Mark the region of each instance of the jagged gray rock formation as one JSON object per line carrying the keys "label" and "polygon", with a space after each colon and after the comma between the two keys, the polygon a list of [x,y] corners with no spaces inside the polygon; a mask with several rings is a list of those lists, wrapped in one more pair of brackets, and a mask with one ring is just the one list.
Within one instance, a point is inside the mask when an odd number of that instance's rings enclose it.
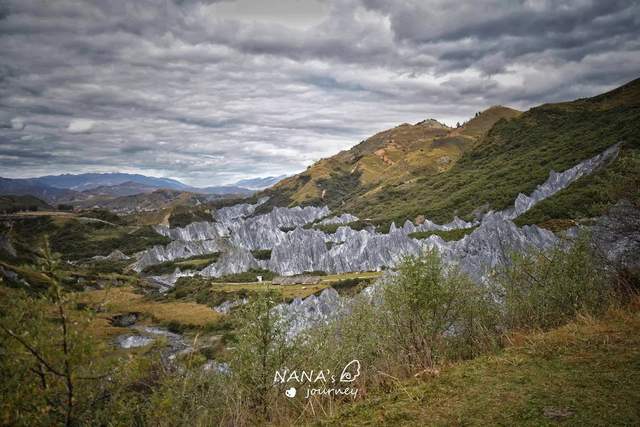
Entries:
{"label": "jagged gray rock formation", "polygon": [[[404,255],[410,255],[427,248],[436,248],[447,263],[457,265],[472,278],[479,282],[485,281],[492,270],[506,263],[511,252],[522,252],[528,248],[547,249],[559,244],[559,239],[551,232],[535,226],[517,227],[511,220],[530,209],[538,202],[554,194],[579,178],[592,172],[616,156],[620,147],[616,144],[599,155],[585,161],[562,173],[551,172],[550,177],[529,196],[520,194],[514,203],[514,207],[502,212],[491,212],[484,216],[477,229],[459,241],[447,242],[435,235],[421,241],[419,249],[402,240],[407,234],[417,231],[447,230],[477,226],[478,222],[467,223],[456,217],[451,223],[440,226],[427,220],[417,227],[408,220],[399,230],[393,223],[388,234],[378,240],[387,248],[393,248],[393,257],[385,259],[381,246],[368,244],[376,241],[376,233],[371,230],[356,231],[341,226],[330,241],[337,242],[349,242],[351,247],[340,245],[331,248],[348,248],[348,255],[343,257],[353,261],[360,267],[371,267],[376,264],[373,259],[388,266]],[[348,302],[335,293],[323,307],[322,315],[318,315],[314,309],[319,303],[314,296],[288,305],[284,304],[278,306],[278,311],[291,325],[288,334],[292,337],[309,328],[339,316],[348,306]],[[612,228],[619,228],[618,222],[609,215],[600,219],[594,228],[595,237],[609,260],[636,267],[640,264],[637,256],[633,256],[640,248],[640,236],[626,232],[620,233],[611,232]],[[299,264],[309,266],[309,258],[319,251],[316,235],[311,244],[312,248],[307,254],[301,253],[298,245],[295,258],[305,261]],[[372,299],[381,285],[380,280],[362,292]],[[284,263],[284,268],[289,270],[296,269],[290,263]],[[285,251],[279,250],[278,257],[286,257]],[[625,211],[625,202],[620,202],[618,207]],[[362,256],[370,250],[369,256]],[[634,218],[640,218],[637,213]]]}
{"label": "jagged gray rock formation", "polygon": [[310,326],[325,323],[338,316],[342,309],[345,302],[340,296],[336,290],[332,288],[325,288],[318,296],[312,295],[304,299],[297,298],[289,304],[283,304],[279,305],[274,308],[275,312],[282,316],[288,330],[288,337],[294,337]]}
{"label": "jagged gray rock formation", "polygon": [[14,247],[8,234],[3,234],[1,235],[0,236],[0,251],[3,251],[13,257],[17,257],[17,253]]}
{"label": "jagged gray rock formation", "polygon": [[268,201],[268,197],[263,197],[255,204],[240,204],[232,206],[219,209],[215,214],[215,220],[220,223],[224,224],[235,219],[247,217],[253,214],[258,207]]}
{"label": "jagged gray rock formation", "polygon": [[170,238],[173,240],[177,240],[185,242],[207,240],[216,240],[220,238],[228,236],[228,232],[227,227],[220,223],[203,221],[189,224],[185,227],[168,228],[168,226],[158,225],[154,227],[155,231],[162,235]]}
{"label": "jagged gray rock formation", "polygon": [[195,272],[189,270],[185,271],[181,271],[178,267],[170,274],[152,276],[148,278],[151,282],[151,284],[156,286],[161,293],[167,292],[170,288],[174,287],[178,279],[182,277],[189,277],[195,275]]}
{"label": "jagged gray rock formation", "polygon": [[619,151],[620,144],[618,142],[603,152],[589,159],[584,161],[573,167],[560,173],[554,171],[550,171],[549,177],[544,183],[540,185],[528,196],[521,193],[517,196],[513,207],[501,213],[505,218],[514,219],[530,209],[538,202],[547,198],[563,189],[581,177],[592,173],[597,169],[616,157]]}
{"label": "jagged gray rock formation", "polygon": [[[514,223],[498,214],[491,214],[484,217],[480,226],[471,233],[459,241],[449,242],[439,241],[436,245],[446,261],[460,265],[461,270],[477,281],[484,281],[490,271],[505,263],[512,252],[522,252],[530,248],[543,250],[548,249],[558,244],[558,238],[550,231],[534,226],[517,227]],[[433,240],[426,244],[432,244]]]}
{"label": "jagged gray rock formation", "polygon": [[238,307],[247,303],[249,299],[245,298],[241,298],[243,299],[233,300],[229,300],[225,301],[221,304],[213,308],[213,310],[219,313],[224,314],[229,314],[230,311],[234,308]]}
{"label": "jagged gray rock formation", "polygon": [[219,240],[185,241],[176,240],[165,246],[159,245],[153,247],[141,253],[137,254],[137,261],[131,266],[135,271],[140,272],[146,267],[151,265],[182,258],[187,258],[195,256],[211,254],[222,251],[225,247],[223,243]]}
{"label": "jagged gray rock formation", "polygon": [[[519,195],[512,208],[499,212],[488,212],[481,221],[466,222],[456,216],[451,223],[440,225],[427,220],[417,226],[408,220],[399,228],[392,224],[388,233],[377,233],[373,227],[357,231],[343,225],[332,235],[316,229],[302,229],[302,225],[324,218],[320,223],[341,223],[356,218],[348,214],[327,218],[331,211],[326,207],[275,208],[268,214],[248,217],[258,205],[243,204],[222,209],[217,212],[215,223],[195,223],[180,229],[160,229],[161,233],[177,240],[164,247],[155,247],[139,255],[135,267],[139,271],[147,265],[174,259],[220,251],[224,253],[218,262],[207,267],[200,274],[213,277],[245,271],[252,268],[267,268],[282,275],[290,275],[319,270],[334,273],[375,270],[394,266],[403,256],[418,254],[426,248],[437,248],[449,262],[457,263],[478,281],[484,277],[487,268],[492,269],[504,259],[505,250],[521,250],[528,245],[543,249],[555,243],[555,236],[550,232],[534,227],[517,228],[510,220],[529,209],[536,203],[564,188],[580,177],[592,172],[615,156],[619,148],[617,144],[599,155],[585,161],[562,173],[551,172],[550,177],[529,196]],[[421,241],[411,238],[408,234],[419,231],[451,230],[472,227],[478,228],[458,242],[446,242],[435,235]],[[257,261],[249,251],[256,249],[272,249],[269,261]],[[295,227],[291,232],[282,230]]]}
{"label": "jagged gray rock formation", "polygon": [[218,277],[226,275],[240,273],[255,268],[260,268],[261,266],[257,260],[253,256],[249,250],[240,247],[236,247],[224,253],[216,263],[212,264],[200,271],[200,275],[207,277]]}
{"label": "jagged gray rock formation", "polygon": [[119,250],[116,249],[106,256],[102,256],[98,255],[91,258],[92,260],[103,261],[101,260],[114,261],[119,261],[128,260],[131,258]]}

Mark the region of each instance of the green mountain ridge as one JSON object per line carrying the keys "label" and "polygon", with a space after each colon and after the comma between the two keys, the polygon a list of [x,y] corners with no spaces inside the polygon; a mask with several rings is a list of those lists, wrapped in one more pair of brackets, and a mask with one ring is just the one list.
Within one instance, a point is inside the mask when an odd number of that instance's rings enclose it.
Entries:
{"label": "green mountain ridge", "polygon": [[[611,167],[615,168],[627,158],[637,156],[640,145],[640,78],[605,94],[568,102],[541,105],[521,114],[501,107],[489,108],[457,130],[429,130],[434,135],[428,145],[408,132],[401,146],[411,148],[404,158],[415,156],[425,167],[394,177],[390,167],[378,173],[379,181],[372,185],[366,181],[364,167],[349,171],[335,166],[343,158],[363,150],[362,145],[372,145],[379,141],[381,133],[347,151],[316,163],[303,173],[287,179],[262,193],[273,197],[272,204],[293,205],[300,203],[300,194],[313,184],[323,190],[325,197],[310,196],[300,204],[327,204],[337,213],[348,212],[386,227],[391,222],[401,223],[422,215],[439,223],[451,221],[455,215],[469,220],[485,211],[503,209],[511,205],[519,193],[529,194],[548,177],[550,170],[563,171],[603,151],[615,143],[621,142],[621,154]],[[441,146],[453,152],[444,168],[438,169],[426,161],[429,157],[442,158]],[[585,195],[573,201],[591,207],[595,202],[608,204],[614,200],[591,200]],[[571,212],[559,211],[552,216],[567,218],[576,217]],[[637,174],[636,166],[632,163],[622,174]],[[323,177],[316,177],[318,170],[323,170]],[[584,177],[571,187],[578,188]],[[385,132],[395,132],[404,125]]]}

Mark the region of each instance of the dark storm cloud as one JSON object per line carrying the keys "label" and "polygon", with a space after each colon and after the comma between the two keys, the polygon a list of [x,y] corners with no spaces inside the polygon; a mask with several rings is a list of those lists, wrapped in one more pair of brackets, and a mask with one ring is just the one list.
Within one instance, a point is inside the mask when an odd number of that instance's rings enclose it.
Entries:
{"label": "dark storm cloud", "polygon": [[46,173],[101,171],[127,171],[175,177],[197,185],[213,185],[252,176],[297,172],[313,161],[348,147],[374,132],[402,123],[434,117],[454,124],[491,105],[504,104],[523,109],[541,103],[594,95],[639,76],[640,64],[640,7],[636,1],[504,1],[494,0],[472,1],[295,0],[251,1],[144,0],[113,2],[82,0],[13,0],[0,3],[0,167],[4,176],[28,176]]}

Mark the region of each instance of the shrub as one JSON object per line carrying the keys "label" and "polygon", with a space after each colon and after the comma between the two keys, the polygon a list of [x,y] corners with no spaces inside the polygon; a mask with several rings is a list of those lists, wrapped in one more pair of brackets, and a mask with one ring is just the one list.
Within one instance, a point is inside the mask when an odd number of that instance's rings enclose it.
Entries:
{"label": "shrub", "polygon": [[499,292],[504,303],[505,327],[510,328],[549,328],[560,325],[582,312],[596,314],[606,308],[613,300],[613,294],[608,275],[601,267],[586,237],[579,238],[570,250],[565,251],[559,246],[548,252],[533,251],[523,254],[514,254],[509,265],[502,270],[498,276]]}
{"label": "shrub", "polygon": [[238,327],[236,335],[236,341],[230,364],[232,375],[236,391],[240,396],[243,408],[265,421],[269,419],[271,415],[269,411],[272,402],[276,400],[284,389],[284,384],[274,383],[274,372],[282,368],[293,355],[294,348],[291,341],[287,340],[288,323],[273,309],[279,302],[277,295],[271,292],[262,292],[257,295],[239,310]]}
{"label": "shrub", "polygon": [[250,251],[257,260],[270,260],[271,256],[271,249],[258,249],[260,250],[256,250]]}
{"label": "shrub", "polygon": [[445,268],[437,251],[430,251],[419,257],[408,257],[401,262],[398,267],[399,274],[384,288],[382,325],[388,333],[388,344],[400,362],[412,368],[429,368],[448,358],[468,357],[483,351],[494,343],[495,318],[495,310],[488,291],[483,287],[477,285],[455,268]]}

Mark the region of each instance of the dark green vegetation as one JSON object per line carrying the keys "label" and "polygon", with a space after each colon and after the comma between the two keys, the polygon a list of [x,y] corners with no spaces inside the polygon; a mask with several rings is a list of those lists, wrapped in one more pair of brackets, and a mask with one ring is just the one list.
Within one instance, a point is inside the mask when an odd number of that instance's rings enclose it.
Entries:
{"label": "dark green vegetation", "polygon": [[271,257],[271,250],[269,249],[261,249],[259,250],[255,250],[251,251],[252,255],[258,260],[269,260]]}
{"label": "dark green vegetation", "polygon": [[27,195],[0,195],[0,213],[8,214],[23,211],[27,211],[52,210],[53,208],[45,202],[33,196]]}
{"label": "dark green vegetation", "polygon": [[169,274],[174,272],[176,268],[180,268],[182,270],[201,270],[213,263],[216,262],[220,254],[216,252],[211,254],[191,256],[193,257],[179,259],[149,266],[143,269],[142,273],[148,275],[156,275]]}
{"label": "dark green vegetation", "polygon": [[152,246],[168,244],[170,239],[158,234],[149,226],[121,226],[101,220],[90,218],[24,217],[26,218],[11,218],[5,226],[11,229],[9,236],[16,245],[24,247],[26,252],[31,247],[36,247],[40,245],[44,236],[48,236],[51,244],[52,250],[62,255],[63,259],[70,260],[83,260],[98,255],[106,256],[115,250],[119,250],[128,255],[148,248]]}
{"label": "dark green vegetation", "polygon": [[[600,153],[617,142],[623,142],[624,151],[640,149],[640,80],[636,80],[616,90],[593,98],[558,104],[549,104],[534,108],[516,118],[498,121],[484,138],[471,150],[465,153],[451,169],[440,174],[388,187],[370,199],[355,199],[340,209],[360,216],[400,223],[421,214],[437,222],[449,222],[456,214],[466,219],[472,219],[474,210],[481,206],[496,210],[503,209],[512,204],[518,193],[530,194],[536,186],[546,180],[550,170],[563,171],[588,158]],[[590,206],[589,191],[576,195],[576,206],[583,204]]]}
{"label": "dark green vegetation", "polygon": [[200,205],[196,206],[179,205],[174,208],[169,217],[169,223],[170,227],[184,227],[193,222],[211,221],[212,219],[211,209],[207,206]]}
{"label": "dark green vegetation", "polygon": [[352,297],[358,294],[362,290],[373,282],[373,279],[369,278],[350,278],[336,281],[331,283],[331,287],[335,289],[340,295],[345,296]]}
{"label": "dark green vegetation", "polygon": [[195,276],[193,277],[183,277],[178,280],[173,288],[168,291],[166,295],[167,299],[172,299],[196,302],[211,307],[215,307],[228,300],[239,299],[244,298],[248,296],[248,292],[241,289],[237,293],[231,294],[215,287],[210,279]]}
{"label": "dark green vegetation", "polygon": [[372,224],[367,223],[363,221],[355,221],[345,224],[315,224],[312,228],[322,231],[328,234],[334,234],[337,230],[339,228],[343,226],[347,226],[355,230],[361,230]]}
{"label": "dark green vegetation", "polygon": [[555,231],[569,227],[575,224],[575,220],[579,221],[603,215],[614,204],[623,198],[640,207],[640,146],[623,148],[618,158],[607,167],[589,176],[583,177],[555,195],[539,203],[530,210],[519,217],[515,221],[516,225],[537,224]]}
{"label": "dark green vegetation", "polygon": [[455,241],[461,239],[468,234],[474,231],[478,227],[469,227],[471,228],[449,230],[445,231],[436,230],[410,233],[409,236],[416,239],[423,239],[427,238],[432,235],[436,235],[440,237],[446,241]]}

